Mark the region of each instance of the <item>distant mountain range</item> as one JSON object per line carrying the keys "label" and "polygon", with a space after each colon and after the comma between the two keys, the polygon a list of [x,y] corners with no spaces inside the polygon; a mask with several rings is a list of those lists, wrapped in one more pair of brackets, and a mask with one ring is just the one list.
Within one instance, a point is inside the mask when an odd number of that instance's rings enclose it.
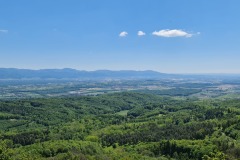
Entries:
{"label": "distant mountain range", "polygon": [[24,79],[76,79],[85,80],[118,79],[152,79],[173,78],[202,79],[211,78],[216,79],[240,78],[239,74],[234,75],[228,74],[207,74],[195,75],[191,74],[187,75],[179,74],[172,74],[162,73],[150,70],[143,71],[125,70],[115,71],[107,70],[85,71],[68,68],[62,69],[45,69],[35,70],[27,69],[5,68],[0,68],[0,79],[4,80],[11,79],[15,80]]}
{"label": "distant mountain range", "polygon": [[164,78],[169,76],[169,74],[160,73],[158,72],[149,70],[145,71],[122,70],[120,71],[101,70],[93,71],[82,71],[68,68],[62,69],[48,69],[34,70],[26,69],[6,68],[0,68],[0,79],[85,79],[83,80],[90,79],[149,79]]}

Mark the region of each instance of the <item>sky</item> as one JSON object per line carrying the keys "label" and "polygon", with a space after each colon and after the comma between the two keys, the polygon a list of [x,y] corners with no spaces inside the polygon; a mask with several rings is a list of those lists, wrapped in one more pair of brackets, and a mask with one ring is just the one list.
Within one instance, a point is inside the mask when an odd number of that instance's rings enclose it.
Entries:
{"label": "sky", "polygon": [[240,12],[239,8],[240,4],[240,0],[122,0],[20,0],[0,0],[0,68],[16,68],[35,69],[58,68],[72,68],[80,70],[100,70],[104,69],[113,70],[152,70],[167,73],[240,73]]}

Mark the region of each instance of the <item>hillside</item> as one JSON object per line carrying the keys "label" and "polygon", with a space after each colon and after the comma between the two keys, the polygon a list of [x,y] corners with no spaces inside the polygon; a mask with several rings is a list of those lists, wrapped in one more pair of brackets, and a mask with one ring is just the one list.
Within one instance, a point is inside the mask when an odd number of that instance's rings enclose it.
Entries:
{"label": "hillside", "polygon": [[5,160],[30,159],[58,159],[62,160],[67,159],[81,159],[112,160],[116,159],[123,160],[127,159],[132,160],[146,159],[151,160],[165,160],[169,159],[173,160],[230,159],[232,160],[240,158],[239,125],[240,104],[239,100],[229,100],[221,101],[212,99],[203,101],[195,100],[179,100],[148,94],[124,92],[123,93],[107,94],[94,97],[85,96],[81,97],[57,98],[34,99],[6,101],[0,101],[0,157]]}

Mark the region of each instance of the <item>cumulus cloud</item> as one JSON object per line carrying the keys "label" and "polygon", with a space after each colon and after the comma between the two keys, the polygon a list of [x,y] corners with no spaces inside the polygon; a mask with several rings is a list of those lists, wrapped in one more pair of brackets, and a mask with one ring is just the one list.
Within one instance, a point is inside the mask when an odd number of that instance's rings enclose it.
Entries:
{"label": "cumulus cloud", "polygon": [[193,34],[188,33],[182,30],[174,29],[175,30],[164,29],[166,30],[155,31],[151,34],[153,35],[163,37],[188,37],[188,38],[193,36]]}
{"label": "cumulus cloud", "polygon": [[138,31],[137,35],[139,36],[143,36],[147,34],[146,33],[142,31]]}
{"label": "cumulus cloud", "polygon": [[118,35],[121,37],[125,37],[129,34],[125,31],[122,32]]}
{"label": "cumulus cloud", "polygon": [[0,29],[0,33],[8,33],[8,30]]}

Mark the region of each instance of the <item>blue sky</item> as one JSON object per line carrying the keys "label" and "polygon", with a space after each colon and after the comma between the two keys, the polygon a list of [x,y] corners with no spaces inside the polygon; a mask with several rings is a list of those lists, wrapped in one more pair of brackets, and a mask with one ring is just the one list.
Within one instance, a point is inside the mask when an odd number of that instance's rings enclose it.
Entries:
{"label": "blue sky", "polygon": [[96,70],[100,69],[119,70],[155,70],[160,72],[173,73],[240,73],[240,12],[239,8],[240,4],[239,0],[152,0],[41,0],[0,0],[0,67],[9,68],[9,67],[20,68],[38,69],[51,68],[73,68],[81,70]]}

